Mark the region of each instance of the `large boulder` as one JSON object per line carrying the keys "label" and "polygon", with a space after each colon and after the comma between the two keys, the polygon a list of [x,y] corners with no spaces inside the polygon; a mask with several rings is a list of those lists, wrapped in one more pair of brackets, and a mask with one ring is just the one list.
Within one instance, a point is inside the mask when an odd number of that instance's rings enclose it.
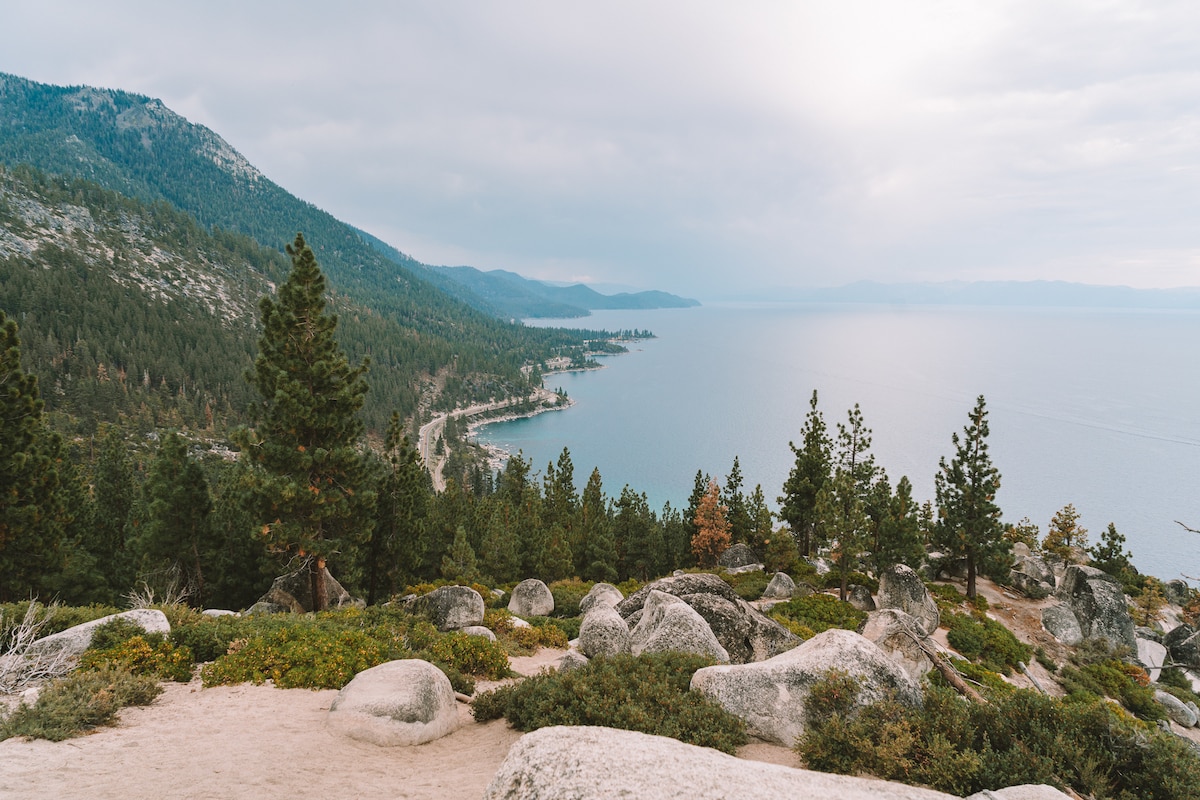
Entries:
{"label": "large boulder", "polygon": [[422,660],[408,659],[383,663],[359,673],[340,691],[330,706],[328,717],[329,727],[354,739],[382,746],[417,745],[440,738],[457,729],[459,720],[454,691],[448,678],[435,666]]}
{"label": "large boulder", "polygon": [[[314,610],[312,587],[312,573],[307,565],[300,569],[276,578],[267,592],[259,599],[258,604],[269,604],[282,607],[293,613],[307,613]],[[323,608],[332,609],[348,607],[363,607],[366,603],[352,597],[330,573],[326,567],[321,567],[325,599]]]}
{"label": "large boulder", "polygon": [[482,625],[485,607],[481,595],[469,586],[442,586],[427,594],[407,600],[406,605],[409,612],[425,617],[441,631],[455,630],[471,626]]}
{"label": "large boulder", "polygon": [[511,613],[521,616],[548,616],[555,608],[553,595],[547,585],[540,580],[532,578],[523,581],[514,587],[507,607]]}
{"label": "large boulder", "polygon": [[1020,572],[1039,583],[1045,583],[1053,590],[1056,580],[1054,571],[1050,564],[1042,557],[1033,553],[1024,543],[1016,543],[1013,548],[1014,565],[1013,570]]}
{"label": "large boulder", "polygon": [[1168,652],[1166,647],[1159,642],[1139,637],[1135,639],[1137,644],[1137,659],[1148,672],[1152,681],[1158,681],[1161,673],[1161,668],[1165,665]]}
{"label": "large boulder", "polygon": [[616,606],[617,613],[628,620],[635,612],[640,611],[652,591],[658,591],[680,597],[692,594],[715,594],[734,602],[741,599],[728,583],[719,577],[709,573],[686,574],[664,578],[652,582],[626,598]]}
{"label": "large boulder", "polygon": [[705,619],[680,598],[653,590],[645,602],[640,620],[630,635],[631,651],[635,656],[644,653],[681,652],[707,656],[721,663],[726,663],[730,660],[728,652],[723,648]]}
{"label": "large boulder", "polygon": [[898,609],[884,609],[869,613],[861,634],[881,649],[890,659],[901,667],[909,676],[918,681],[933,669],[934,665],[919,643],[929,641],[914,618]]}
{"label": "large boulder", "polygon": [[1064,603],[1058,602],[1042,610],[1041,619],[1043,627],[1058,640],[1064,644],[1071,646],[1078,646],[1085,638],[1079,621],[1070,606]]}
{"label": "large boulder", "polygon": [[766,661],[742,665],[703,667],[692,676],[691,689],[712,698],[728,711],[746,722],[749,733],[789,747],[793,746],[806,729],[806,702],[810,688],[834,669],[858,679],[860,687],[854,703],[864,706],[892,696],[909,705],[918,706],[923,698],[918,684],[877,646],[859,634],[841,629],[829,629],[791,650]]}
{"label": "large boulder", "polygon": [[1096,568],[1073,564],[1065,570],[1056,593],[1060,600],[1070,606],[1078,621],[1085,639],[1107,639],[1112,645],[1122,645],[1136,651],[1134,627],[1122,587],[1116,578]]}
{"label": "large boulder", "polygon": [[582,620],[578,639],[580,652],[589,659],[598,656],[612,656],[630,652],[630,630],[628,625],[615,610],[612,606],[597,604],[592,607]]}
{"label": "large boulder", "polygon": [[867,612],[876,611],[877,605],[872,596],[870,591],[867,587],[855,584],[850,586],[847,593],[847,602],[854,608],[860,611]]}
{"label": "large boulder", "polygon": [[711,594],[689,594],[681,598],[705,620],[733,663],[747,663],[768,659],[798,645],[802,640],[774,620],[766,616],[743,599],[732,601],[724,597]]}
{"label": "large boulder", "polygon": [[25,654],[27,657],[60,656],[69,659],[76,658],[89,648],[96,629],[116,619],[124,620],[140,627],[148,633],[156,633],[167,635],[171,632],[171,626],[164,613],[157,609],[135,609],[107,616],[69,628],[60,632],[46,636],[31,643]]}
{"label": "large boulder", "polygon": [[768,584],[762,596],[763,599],[791,599],[796,589],[796,585],[792,578],[786,572],[776,572]]}
{"label": "large boulder", "polygon": [[1009,583],[1015,588],[1031,599],[1042,599],[1052,593],[1054,588],[1052,584],[1042,581],[1033,576],[1013,568],[1009,574]]}
{"label": "large boulder", "polygon": [[1163,643],[1168,650],[1173,661],[1190,669],[1200,669],[1200,631],[1187,624],[1181,624],[1166,634],[1163,638]]}
{"label": "large boulder", "polygon": [[1070,800],[1071,796],[1067,795],[1055,788],[1047,785],[1041,785],[1025,784],[996,790],[984,791],[969,796],[966,800]]}
{"label": "large boulder", "polygon": [[614,607],[623,600],[624,596],[618,588],[608,583],[601,582],[594,585],[579,603],[580,614],[587,614],[595,604],[602,604]]}
{"label": "large boulder", "polygon": [[1154,701],[1164,708],[1170,719],[1185,728],[1196,727],[1198,719],[1195,713],[1182,701],[1173,695],[1158,689],[1154,694]]}
{"label": "large boulder", "polygon": [[1164,596],[1168,603],[1181,606],[1186,605],[1192,597],[1193,591],[1186,581],[1179,579],[1174,579],[1164,584]]}
{"label": "large boulder", "polygon": [[747,545],[743,543],[737,543],[726,549],[718,558],[718,565],[727,569],[744,567],[756,564],[761,564],[761,558]]}
{"label": "large boulder", "polygon": [[526,734],[513,745],[484,794],[484,800],[608,800],[612,798],[638,798],[642,800],[726,800],[730,798],[837,798],[841,800],[959,800],[941,792],[883,781],[822,773],[741,759],[707,748],[686,744],[670,738],[610,728],[551,726]]}
{"label": "large boulder", "polygon": [[904,612],[916,620],[922,634],[929,636],[940,626],[940,613],[936,603],[926,588],[919,575],[911,568],[903,564],[896,564],[884,570],[880,576],[876,604],[877,609],[895,608]]}

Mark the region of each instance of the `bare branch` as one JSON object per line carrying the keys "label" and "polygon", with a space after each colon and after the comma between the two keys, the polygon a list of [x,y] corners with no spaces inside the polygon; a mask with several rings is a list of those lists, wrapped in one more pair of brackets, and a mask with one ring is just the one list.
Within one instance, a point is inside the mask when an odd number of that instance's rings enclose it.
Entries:
{"label": "bare branch", "polygon": [[1200,534],[1200,530],[1192,528],[1180,521],[1176,520],[1175,522],[1189,532],[1196,533]]}
{"label": "bare branch", "polygon": [[40,632],[57,610],[57,603],[44,607],[45,611],[39,620],[38,603],[31,602],[22,620],[10,630],[4,654],[0,656],[0,694],[14,694],[34,685],[38,685],[66,674],[74,667],[74,658],[67,652],[57,648],[48,650],[32,647],[41,637]]}

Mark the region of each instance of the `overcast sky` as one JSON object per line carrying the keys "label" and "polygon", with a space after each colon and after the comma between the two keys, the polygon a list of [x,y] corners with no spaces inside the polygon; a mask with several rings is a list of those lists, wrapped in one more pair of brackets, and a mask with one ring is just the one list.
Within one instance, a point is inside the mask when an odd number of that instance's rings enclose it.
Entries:
{"label": "overcast sky", "polygon": [[282,187],[428,263],[511,269],[532,277],[627,284],[714,299],[765,289],[843,284],[854,280],[1055,279],[1151,287],[1200,284],[1200,3],[911,0],[804,2],[340,2],[171,2],[7,0],[0,6],[0,70],[43,82],[117,88],[161,98],[171,109],[213,129]]}

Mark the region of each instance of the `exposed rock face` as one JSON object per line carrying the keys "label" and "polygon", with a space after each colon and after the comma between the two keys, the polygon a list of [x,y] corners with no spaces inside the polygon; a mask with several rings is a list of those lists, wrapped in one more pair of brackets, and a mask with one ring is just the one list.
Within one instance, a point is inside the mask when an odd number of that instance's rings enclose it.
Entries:
{"label": "exposed rock face", "polygon": [[692,653],[710,657],[719,662],[726,663],[730,660],[728,652],[723,648],[705,619],[680,598],[653,590],[644,604],[641,619],[630,634],[631,651],[635,656],[643,653],[670,652]]}
{"label": "exposed rock face", "polygon": [[1104,638],[1115,645],[1123,645],[1136,650],[1133,625],[1122,588],[1115,578],[1096,568],[1072,564],[1065,570],[1056,595],[1071,607],[1079,623],[1084,639]]}
{"label": "exposed rock face", "polygon": [[614,607],[622,601],[624,597],[620,590],[611,584],[602,582],[594,585],[580,602],[580,614],[587,614],[594,604],[602,604]]}
{"label": "exposed rock face", "polygon": [[929,658],[918,644],[917,639],[926,640],[916,620],[899,609],[884,609],[870,613],[861,634],[881,649],[890,659],[901,667],[910,677],[919,682],[922,677],[934,668]]}
{"label": "exposed rock face", "polygon": [[1200,669],[1200,631],[1186,624],[1181,624],[1165,635],[1163,641],[1171,656],[1174,661],[1190,669]]}
{"label": "exposed rock face", "polygon": [[62,653],[68,658],[77,658],[90,646],[95,629],[119,618],[137,625],[148,633],[170,634],[171,627],[164,613],[156,609],[135,609],[93,620],[44,637],[32,643],[26,654],[30,656]]}
{"label": "exposed rock face", "polygon": [[532,578],[523,581],[514,588],[508,604],[508,609],[511,613],[522,616],[548,616],[554,609],[554,598],[548,586],[540,580]]}
{"label": "exposed rock face", "polygon": [[762,563],[756,563],[737,567],[724,568],[726,573],[732,575],[754,572],[762,572],[766,570]]}
{"label": "exposed rock face", "polygon": [[916,706],[922,702],[920,687],[902,668],[887,657],[882,650],[862,636],[850,631],[831,629],[774,658],[753,664],[706,667],[694,673],[690,688],[711,697],[727,710],[745,721],[749,732],[768,740],[791,747],[804,732],[806,717],[806,701],[810,687],[835,669],[857,678],[862,686],[855,701],[858,706],[869,705],[893,693],[901,702]]}
{"label": "exposed rock face", "polygon": [[849,587],[847,595],[847,602],[854,608],[860,611],[868,612],[875,611],[877,606],[868,588],[860,585],[853,585]]}
{"label": "exposed rock face", "polygon": [[471,626],[482,625],[484,614],[484,601],[478,592],[468,586],[444,586],[422,596],[406,601],[409,612],[425,617],[441,631],[455,630]]}
{"label": "exposed rock face", "polygon": [[1030,598],[1039,599],[1046,597],[1053,592],[1053,585],[1039,580],[1035,577],[1013,568],[1009,575],[1009,580],[1014,587]]}
{"label": "exposed rock face", "polygon": [[1013,548],[1014,564],[1013,569],[1028,576],[1038,583],[1046,583],[1052,591],[1056,581],[1055,572],[1047,561],[1041,557],[1032,553],[1028,547],[1022,543],[1016,543]]}
{"label": "exposed rock face", "polygon": [[588,658],[617,655],[630,652],[630,628],[612,606],[597,604],[585,615],[581,624],[579,639],[579,648],[582,654]]}
{"label": "exposed rock face", "polygon": [[1172,720],[1185,728],[1195,727],[1197,723],[1197,716],[1186,704],[1174,696],[1164,691],[1159,690],[1154,693],[1154,701],[1162,706]]}
{"label": "exposed rock face", "polygon": [[607,800],[618,797],[645,800],[727,800],[731,798],[836,798],[840,800],[959,800],[941,792],[876,780],[814,772],[736,758],[712,749],[690,745],[668,738],[606,727],[547,727],[525,735],[513,745],[485,793],[483,800]]}
{"label": "exposed rock face", "polygon": [[337,695],[330,707],[328,723],[331,728],[352,738],[381,746],[418,745],[441,737],[457,729],[459,722],[454,692],[449,680],[437,667],[422,660],[409,659],[383,663],[359,673]]}
{"label": "exposed rock face", "polygon": [[762,596],[765,599],[791,599],[796,588],[796,584],[788,574],[783,572],[776,572],[768,584]]}
{"label": "exposed rock face", "polygon": [[1077,646],[1085,639],[1079,622],[1074,613],[1068,605],[1060,602],[1043,609],[1042,614],[1042,625],[1052,635],[1062,643],[1071,646]]}
{"label": "exposed rock face", "polygon": [[768,659],[798,645],[802,640],[774,620],[766,616],[744,600],[731,601],[723,597],[710,594],[692,594],[683,596],[682,600],[694,609],[705,620],[728,655],[728,660],[733,663],[747,663]]}
{"label": "exposed rock face", "polygon": [[749,546],[743,543],[737,543],[726,549],[718,558],[718,565],[728,569],[748,566],[761,563],[761,559],[753,551]]}
{"label": "exposed rock face", "polygon": [[627,620],[635,612],[641,610],[651,591],[658,591],[677,596],[696,594],[715,594],[736,603],[740,598],[730,585],[719,577],[708,573],[698,573],[675,576],[654,581],[623,600],[616,607],[617,612]]}
{"label": "exposed rock face", "polygon": [[936,604],[918,574],[911,568],[903,564],[896,564],[883,571],[880,577],[880,582],[876,605],[880,609],[894,608],[904,612],[916,620],[922,634],[927,636],[936,631],[940,623],[940,613]]}
{"label": "exposed rock face", "polygon": [[1136,641],[1137,645],[1137,658],[1149,673],[1151,681],[1158,681],[1167,656],[1167,648],[1159,642],[1138,637]]}
{"label": "exposed rock face", "polygon": [[[293,572],[276,578],[267,592],[255,605],[267,603],[282,607],[293,613],[307,613],[313,610],[310,569],[306,566]],[[325,598],[325,608],[333,609],[347,607],[364,607],[365,603],[352,597],[330,573],[328,569],[322,567]]]}
{"label": "exposed rock face", "polygon": [[1177,605],[1185,605],[1191,597],[1192,591],[1185,581],[1178,579],[1174,579],[1166,583],[1164,587],[1164,594],[1167,601],[1172,604]]}

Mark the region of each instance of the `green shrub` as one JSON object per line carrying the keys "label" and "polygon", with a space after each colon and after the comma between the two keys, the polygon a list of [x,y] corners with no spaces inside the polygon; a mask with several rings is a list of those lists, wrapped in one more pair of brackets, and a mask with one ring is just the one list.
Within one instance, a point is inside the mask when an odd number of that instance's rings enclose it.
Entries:
{"label": "green shrub", "polygon": [[251,620],[231,616],[211,617],[200,615],[199,619],[187,621],[172,627],[170,638],[176,645],[190,647],[196,662],[210,662],[227,653],[230,645],[233,641],[245,635],[244,631],[254,624]]}
{"label": "green shrub", "polygon": [[1048,672],[1053,673],[1057,672],[1058,668],[1058,664],[1051,659],[1042,646],[1038,646],[1034,652],[1034,657]]}
{"label": "green shrub", "polygon": [[180,682],[187,682],[191,679],[193,662],[191,649],[185,646],[176,646],[163,638],[161,634],[134,635],[123,641],[102,649],[91,648],[82,655],[79,668],[86,670],[97,670],[111,664],[125,669],[135,675],[145,675]]}
{"label": "green shrub", "polygon": [[483,625],[498,635],[508,633],[512,631],[514,627],[513,621],[514,617],[507,609],[485,609]]}
{"label": "green shrub", "polygon": [[751,572],[734,574],[722,574],[721,576],[734,590],[742,599],[750,601],[760,599],[771,578],[764,571]]}
{"label": "green shrub", "polygon": [[1005,626],[979,613],[967,615],[950,612],[942,617],[942,623],[948,626],[947,639],[951,647],[968,658],[995,672],[1009,675],[1019,662],[1028,662],[1033,652],[1031,647],[1019,641]]}
{"label": "green shrub", "polygon": [[991,693],[987,704],[966,703],[948,688],[933,686],[927,690],[923,708],[913,709],[890,700],[870,706],[851,716],[836,713],[809,726],[796,748],[808,768],[847,774],[868,774],[879,778],[926,786],[958,796],[1027,783],[1069,787],[1081,794],[1116,800],[1169,800],[1173,798],[1200,797],[1200,759],[1179,738],[1124,716],[1103,700],[1065,702],[1022,689]]}
{"label": "green shrub", "polygon": [[1185,702],[1190,701],[1200,705],[1200,696],[1192,691],[1192,684],[1180,668],[1174,667],[1168,667],[1161,670],[1159,683],[1162,688]]}
{"label": "green shrub", "polygon": [[247,682],[261,684],[270,679],[279,688],[339,689],[359,672],[386,661],[405,656],[399,647],[393,650],[363,631],[330,629],[307,625],[297,624],[232,642],[228,653],[202,668],[201,674],[204,686],[209,686]]}
{"label": "green shrub", "polygon": [[703,657],[677,653],[663,653],[638,656],[596,657],[581,669],[562,673],[545,673],[479,696],[473,702],[473,712],[480,722],[504,716],[517,730],[530,731],[553,725],[597,725],[666,736],[697,745],[711,747],[730,753],[746,741],[743,722],[706,697],[688,691],[693,672],[714,662]]}
{"label": "green shrub", "polygon": [[[867,614],[830,595],[819,593],[791,600],[774,606],[771,610],[771,615],[790,629],[806,638],[832,628],[856,630],[866,621]],[[808,631],[808,635],[804,635],[803,631]]]}
{"label": "green shrub", "polygon": [[455,632],[442,635],[434,640],[428,649],[433,661],[449,664],[459,671],[498,680],[510,674],[508,657],[501,645],[481,636],[476,636]]}
{"label": "green shrub", "polygon": [[1059,682],[1068,693],[1069,699],[1090,701],[1105,697],[1116,700],[1133,714],[1143,719],[1152,721],[1166,718],[1166,711],[1153,700],[1154,689],[1150,688],[1148,676],[1142,668],[1116,660],[1102,662],[1063,666],[1058,677]]}
{"label": "green shrub", "polygon": [[135,705],[148,705],[163,690],[152,677],[134,675],[118,665],[106,664],[93,671],[77,671],[66,677],[52,682],[43,688],[33,706],[22,704],[0,723],[0,741],[17,735],[59,741],[78,735],[98,726],[115,724],[117,712],[122,708]]}
{"label": "green shrub", "polygon": [[[878,592],[878,580],[861,572],[850,572],[847,578],[847,585],[858,585],[866,587],[873,595]],[[835,570],[817,577],[819,589],[826,590],[836,590],[841,588],[841,577]]]}
{"label": "green shrub", "polygon": [[580,602],[596,583],[588,581],[583,581],[578,578],[571,578],[552,582],[548,586],[554,599],[554,606],[553,617],[575,617],[580,615]]}

